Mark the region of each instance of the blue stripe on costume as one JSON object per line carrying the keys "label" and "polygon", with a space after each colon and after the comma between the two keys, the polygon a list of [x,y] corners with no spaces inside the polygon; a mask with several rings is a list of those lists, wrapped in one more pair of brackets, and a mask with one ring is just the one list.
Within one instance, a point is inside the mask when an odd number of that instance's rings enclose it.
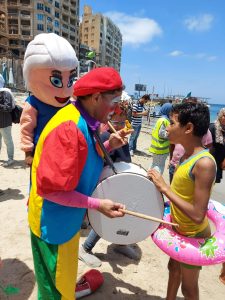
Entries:
{"label": "blue stripe on costume", "polygon": [[61,109],[63,107],[56,107],[52,106],[40,101],[36,97],[32,95],[27,98],[26,101],[27,102],[38,111],[37,118],[37,126],[34,131],[34,145],[36,146],[37,143],[41,133],[45,126],[51,118],[55,115],[57,111]]}

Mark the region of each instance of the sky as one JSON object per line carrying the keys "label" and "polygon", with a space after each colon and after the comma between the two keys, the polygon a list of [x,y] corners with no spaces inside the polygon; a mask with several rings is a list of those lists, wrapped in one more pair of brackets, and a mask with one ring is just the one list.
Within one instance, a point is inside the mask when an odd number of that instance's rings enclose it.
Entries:
{"label": "sky", "polygon": [[187,95],[190,91],[193,96],[197,96],[210,98],[208,103],[214,103],[225,104],[225,0],[113,0],[109,1],[99,0],[80,0],[80,13],[82,16],[84,4],[91,5],[94,13],[101,13],[108,16],[119,27],[123,37],[122,57],[121,66],[121,74],[128,93],[134,94],[134,86],[136,83],[147,84],[148,94],[153,91],[161,96],[176,94]]}

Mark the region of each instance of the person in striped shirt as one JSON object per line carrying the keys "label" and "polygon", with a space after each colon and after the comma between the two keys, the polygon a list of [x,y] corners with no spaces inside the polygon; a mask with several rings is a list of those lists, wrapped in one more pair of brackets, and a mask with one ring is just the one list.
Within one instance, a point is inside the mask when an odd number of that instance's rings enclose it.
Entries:
{"label": "person in striped shirt", "polygon": [[148,100],[149,102],[150,98],[148,94],[144,94],[139,101],[133,105],[132,112],[132,122],[131,124],[134,131],[133,132],[130,137],[129,144],[130,155],[133,156],[135,151],[136,151],[137,145],[137,140],[141,130],[142,122],[142,117],[148,115],[148,111],[146,109],[145,111],[144,105]]}

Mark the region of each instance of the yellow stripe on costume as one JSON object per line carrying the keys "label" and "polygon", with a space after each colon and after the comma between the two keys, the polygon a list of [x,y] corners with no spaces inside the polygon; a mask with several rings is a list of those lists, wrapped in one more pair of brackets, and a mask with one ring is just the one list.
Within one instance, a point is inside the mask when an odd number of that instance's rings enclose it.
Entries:
{"label": "yellow stripe on costume", "polygon": [[35,153],[32,165],[31,176],[31,188],[29,200],[28,220],[32,231],[36,236],[41,237],[41,232],[40,228],[41,216],[43,202],[43,198],[37,194],[37,170],[40,160],[44,142],[49,133],[53,130],[58,126],[63,123],[70,120],[77,124],[79,120],[80,116],[79,112],[73,104],[70,104],[60,110],[52,117],[43,130],[38,141],[35,151]]}
{"label": "yellow stripe on costume", "polygon": [[78,265],[78,256],[79,244],[80,232],[78,232],[72,239],[65,243],[58,246],[58,253],[56,270],[55,283],[57,289],[62,296],[61,300],[75,300],[75,292],[77,275]]}

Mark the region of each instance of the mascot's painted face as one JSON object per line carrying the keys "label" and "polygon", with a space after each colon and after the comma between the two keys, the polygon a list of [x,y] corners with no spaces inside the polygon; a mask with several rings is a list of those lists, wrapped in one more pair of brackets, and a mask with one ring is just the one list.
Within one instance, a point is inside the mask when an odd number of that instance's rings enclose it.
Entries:
{"label": "mascot's painted face", "polygon": [[33,69],[29,76],[29,88],[32,92],[33,95],[41,101],[52,106],[57,107],[62,107],[66,105],[70,98],[73,93],[73,84],[76,74],[76,69],[65,71],[54,69],[47,69]]}

